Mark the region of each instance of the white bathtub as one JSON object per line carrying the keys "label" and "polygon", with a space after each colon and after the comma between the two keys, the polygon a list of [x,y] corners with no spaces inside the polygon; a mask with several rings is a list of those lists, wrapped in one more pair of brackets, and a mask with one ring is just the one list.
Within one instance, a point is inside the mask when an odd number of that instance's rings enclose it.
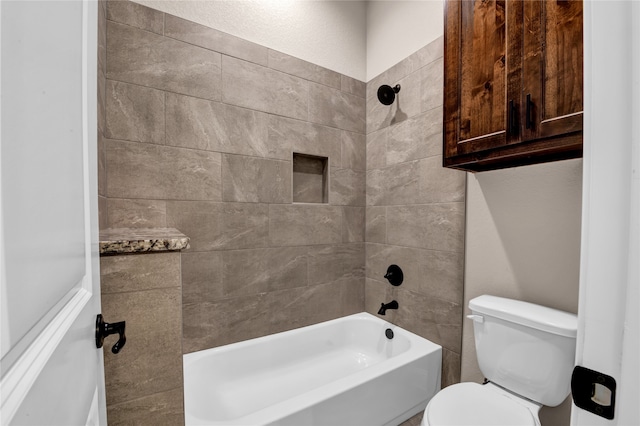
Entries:
{"label": "white bathtub", "polygon": [[[429,401],[440,389],[441,347],[429,341],[367,313],[361,313],[298,329],[211,349],[184,355],[185,417],[187,425],[317,425],[356,426],[397,425],[423,410]],[[396,335],[390,340],[384,335],[388,327]]]}

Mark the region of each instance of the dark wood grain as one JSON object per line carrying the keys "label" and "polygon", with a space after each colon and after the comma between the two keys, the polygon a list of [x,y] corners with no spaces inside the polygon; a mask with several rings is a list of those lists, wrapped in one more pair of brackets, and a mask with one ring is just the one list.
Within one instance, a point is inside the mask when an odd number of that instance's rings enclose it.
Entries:
{"label": "dark wood grain", "polygon": [[460,122],[460,139],[464,140],[504,130],[505,123],[504,118],[506,101],[505,97],[506,75],[506,22],[505,1],[491,1],[462,2],[461,12],[462,16],[460,31],[460,73],[461,77]]}
{"label": "dark wood grain", "polygon": [[[443,160],[444,166],[471,171],[480,171],[582,156],[582,104],[583,100],[582,43],[582,1],[508,0],[447,0],[445,6],[445,87]],[[510,101],[514,105],[514,120],[510,120]],[[527,94],[532,102],[527,110]]]}

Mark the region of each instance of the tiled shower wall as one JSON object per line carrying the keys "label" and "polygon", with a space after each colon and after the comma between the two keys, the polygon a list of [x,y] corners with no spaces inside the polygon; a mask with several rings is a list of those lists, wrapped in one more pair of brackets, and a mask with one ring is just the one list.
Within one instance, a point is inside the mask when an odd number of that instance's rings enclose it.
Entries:
{"label": "tiled shower wall", "polygon": [[[294,328],[365,310],[376,313],[381,303],[396,299],[401,309],[387,312],[387,319],[443,346],[443,386],[459,381],[462,313],[465,173],[441,168],[443,38],[436,40],[365,85],[359,81],[241,39],[133,3],[117,1],[107,3],[104,69],[99,84],[105,107],[98,124],[105,137],[100,139],[100,210],[102,227],[175,227],[191,237],[191,248],[181,254],[183,314],[183,352],[190,352]],[[293,204],[292,199],[292,152],[330,158],[329,204]],[[403,86],[393,106],[382,106],[375,97],[380,84]],[[405,283],[394,289],[382,278],[389,264],[399,264],[405,272]],[[366,260],[365,255],[365,204],[366,208]]]}
{"label": "tiled shower wall", "polygon": [[[101,120],[100,196],[101,227],[175,227],[191,238],[191,248],[181,253],[183,321],[182,351],[186,353],[299,327],[364,310],[365,132],[365,84],[343,75],[177,17],[130,2],[109,1],[106,10],[106,68],[100,83],[105,106]],[[293,204],[292,199],[292,152],[329,158],[329,199],[327,204]]]}
{"label": "tiled shower wall", "polygon": [[[387,320],[443,346],[442,387],[460,381],[460,365],[462,321],[465,197],[465,173],[442,168],[443,41],[441,37],[375,78],[367,84],[366,266],[365,303],[367,312],[376,313],[381,305],[395,299],[399,304],[398,311],[387,311]],[[401,88],[393,105],[386,106],[377,101],[376,91],[381,84],[395,85],[400,83]],[[389,264],[398,264],[404,270],[404,284],[393,288],[383,277]]]}

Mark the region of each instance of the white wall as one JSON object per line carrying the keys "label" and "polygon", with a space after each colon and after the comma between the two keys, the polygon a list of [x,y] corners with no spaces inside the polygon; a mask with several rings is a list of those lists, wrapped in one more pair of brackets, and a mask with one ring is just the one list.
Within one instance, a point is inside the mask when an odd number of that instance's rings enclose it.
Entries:
{"label": "white wall", "polygon": [[442,0],[424,0],[420,1],[368,1],[367,6],[367,53],[366,57],[367,81],[370,80],[442,35],[444,21]]}
{"label": "white wall", "polygon": [[[464,304],[468,315],[468,301],[476,296],[487,294],[523,300],[575,313],[577,312],[579,291],[582,159],[569,160],[467,175],[467,202]],[[465,319],[463,326],[461,381],[481,382],[484,378],[477,364],[472,322]],[[558,408],[543,408],[540,415],[543,425],[569,424],[570,401],[566,401]]]}
{"label": "white wall", "polygon": [[362,1],[238,0],[197,1],[183,0],[177,1],[147,0],[135,0],[137,3],[199,23],[324,67],[357,79],[366,82],[366,2]]}

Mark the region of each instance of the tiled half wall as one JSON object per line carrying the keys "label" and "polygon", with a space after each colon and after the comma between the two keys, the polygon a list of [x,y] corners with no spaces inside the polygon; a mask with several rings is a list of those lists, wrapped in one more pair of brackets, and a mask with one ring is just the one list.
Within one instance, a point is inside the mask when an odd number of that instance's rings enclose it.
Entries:
{"label": "tiled half wall", "polygon": [[[381,302],[397,299],[401,309],[388,312],[386,319],[444,346],[443,384],[459,381],[462,297],[465,174],[441,168],[442,90],[442,39],[438,39],[365,85],[351,78],[270,49],[134,3],[113,0],[104,10],[104,29],[100,35],[99,103],[99,186],[101,227],[175,227],[191,238],[191,248],[181,253],[182,307],[182,351],[186,353],[291,329],[366,310],[375,314]],[[328,204],[292,203],[292,152],[329,158]],[[403,85],[395,104],[387,108],[377,101],[375,91],[380,84]],[[405,270],[405,284],[394,289],[381,277],[392,262]]]}

